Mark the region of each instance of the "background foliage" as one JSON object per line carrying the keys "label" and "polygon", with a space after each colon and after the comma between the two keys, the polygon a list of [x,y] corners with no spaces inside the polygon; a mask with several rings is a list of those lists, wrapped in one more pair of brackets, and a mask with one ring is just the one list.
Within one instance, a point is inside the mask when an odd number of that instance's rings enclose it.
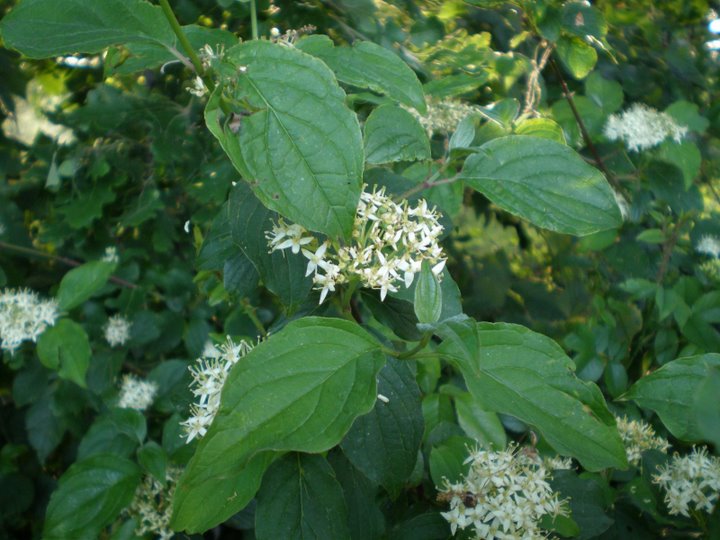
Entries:
{"label": "background foliage", "polygon": [[[673,530],[720,535],[718,512],[693,519],[669,515],[651,475],[669,456],[648,451],[640,467],[627,465],[613,416],[645,419],[683,455],[695,444],[719,444],[720,267],[696,247],[704,236],[720,236],[718,58],[706,45],[711,1],[521,1],[258,1],[255,20],[251,1],[179,0],[170,3],[193,50],[222,47],[228,53],[210,63],[205,97],[192,95],[194,67],[160,7],[142,0],[3,1],[0,95],[0,287],[27,287],[57,299],[63,316],[53,327],[0,362],[0,534],[8,538],[133,538],[136,525],[127,509],[144,474],[163,482],[168,467],[186,468],[173,499],[175,529],[216,538],[448,538],[437,495],[443,477],[458,479],[471,441],[503,449],[508,441],[535,442],[541,454],[573,456],[579,469],[557,474],[553,486],[570,501],[570,520],[549,525],[559,535],[583,538],[654,538]],[[303,257],[268,249],[265,234],[282,216],[328,238],[349,238],[363,182],[414,202],[424,197],[441,211],[447,267],[440,285],[430,277],[381,301],[377,291],[342,289],[320,305]],[[222,408],[208,436],[187,445],[180,425],[193,401],[189,368],[211,339],[220,344],[227,337],[265,340],[229,374]],[[634,152],[603,134],[607,119],[638,102],[666,112],[689,132],[680,142],[668,138],[650,151]],[[145,413],[117,406],[121,376],[130,372],[158,385],[153,404]],[[416,119],[447,98],[471,107],[448,129]],[[102,328],[118,312],[133,323],[125,346],[110,347]],[[118,262],[102,261],[107,247],[116,248]],[[275,35],[311,25],[305,36]]]}

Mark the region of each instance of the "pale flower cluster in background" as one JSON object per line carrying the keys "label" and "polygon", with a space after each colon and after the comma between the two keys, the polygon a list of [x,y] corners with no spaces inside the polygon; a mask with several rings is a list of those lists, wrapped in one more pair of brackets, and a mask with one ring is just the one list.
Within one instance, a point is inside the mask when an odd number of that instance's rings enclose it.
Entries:
{"label": "pale flower cluster in background", "polygon": [[121,315],[117,314],[110,317],[103,329],[104,331],[104,337],[111,347],[120,346],[124,345],[130,337],[131,322]]}
{"label": "pale flower cluster in background", "polygon": [[630,420],[626,417],[616,417],[617,427],[622,441],[625,447],[628,462],[635,466],[639,465],[643,452],[654,449],[666,454],[670,446],[669,442],[665,439],[656,435],[654,429],[648,424],[642,421]]}
{"label": "pale flower cluster in background", "polygon": [[630,151],[639,151],[655,147],[669,137],[679,143],[687,132],[687,127],[677,124],[674,118],[666,113],[658,111],[643,104],[635,103],[627,110],[620,114],[614,114],[609,117],[604,129],[605,136],[611,140],[623,140]]}
{"label": "pale flower cluster in background", "polygon": [[119,258],[116,247],[112,246],[109,246],[105,248],[104,254],[101,260],[104,262],[115,263],[119,263]]}
{"label": "pale flower cluster in background", "polygon": [[133,500],[128,508],[128,512],[131,517],[135,518],[138,524],[135,530],[137,537],[150,533],[160,540],[170,540],[175,534],[170,528],[170,521],[172,514],[172,499],[178,479],[182,470],[175,467],[168,467],[164,485],[151,475],[146,475],[141,483],[137,488]]}
{"label": "pale flower cluster in background", "polygon": [[438,242],[443,230],[435,210],[429,208],[425,200],[419,200],[416,207],[410,207],[406,201],[397,204],[380,189],[374,188],[372,192],[362,191],[352,231],[353,244],[346,246],[340,246],[327,240],[321,243],[298,224],[289,225],[282,220],[266,234],[271,250],[289,249],[296,254],[301,251],[308,260],[306,275],[313,275],[314,288],[321,290],[320,303],[324,301],[328,293],[335,290],[335,285],[346,283],[354,277],[358,278],[362,286],[380,290],[381,301],[385,298],[388,291],[397,292],[400,285],[410,287],[416,274],[420,272],[423,260],[431,264],[434,275],[440,275],[445,265],[446,258]]}
{"label": "pale flower cluster in background", "polygon": [[706,448],[698,449],[694,447],[692,453],[682,456],[676,453],[670,462],[658,467],[659,474],[653,476],[653,483],[658,484],[666,493],[664,499],[671,515],[681,514],[689,517],[692,510],[712,513],[720,491],[720,458],[708,455]]}
{"label": "pale flower cluster in background", "polygon": [[415,117],[426,131],[429,137],[432,137],[434,133],[445,135],[452,134],[456,129],[459,123],[467,116],[479,112],[476,107],[457,101],[448,99],[440,100],[435,100],[426,97],[427,111],[425,115],[420,114],[416,109],[408,107],[403,107]]}
{"label": "pale flower cluster in background", "polygon": [[[475,538],[486,540],[517,538],[532,540],[546,538],[546,533],[540,529],[540,522],[544,516],[568,515],[565,501],[561,501],[548,482],[552,477],[545,463],[532,448],[519,449],[512,443],[507,449],[502,451],[476,450],[471,452],[465,463],[470,463],[469,473],[459,483],[453,484],[448,483],[438,498],[450,502],[450,511],[441,514],[450,523],[452,535],[471,526],[474,530]],[[567,464],[564,459],[557,464]]]}
{"label": "pale flower cluster in background", "polygon": [[27,340],[35,342],[48,326],[54,325],[58,316],[58,303],[53,299],[41,300],[38,294],[28,289],[4,289],[0,294],[0,331],[1,349],[13,353],[19,348],[22,342]]}
{"label": "pale flower cluster in background", "polygon": [[132,375],[126,374],[123,378],[121,386],[118,407],[135,409],[141,411],[146,410],[152,403],[156,395],[158,388],[154,382],[148,381],[144,381]]}
{"label": "pale flower cluster in background", "polygon": [[695,246],[697,252],[711,257],[700,264],[701,271],[711,280],[715,282],[720,282],[720,238],[713,235],[703,235]]}
{"label": "pale flower cluster in background", "polygon": [[221,393],[224,383],[231,368],[253,348],[248,342],[240,341],[237,345],[228,337],[226,343],[219,346],[207,343],[201,357],[197,359],[196,365],[188,367],[193,378],[190,389],[198,401],[191,406],[191,416],[181,424],[184,428],[187,438],[187,444],[195,438],[200,438],[205,435],[219,409]]}

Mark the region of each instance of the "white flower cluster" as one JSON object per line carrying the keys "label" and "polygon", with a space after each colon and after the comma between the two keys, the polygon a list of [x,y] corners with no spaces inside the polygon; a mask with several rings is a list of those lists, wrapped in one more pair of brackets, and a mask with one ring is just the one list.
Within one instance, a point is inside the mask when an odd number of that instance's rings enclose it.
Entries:
{"label": "white flower cluster", "polygon": [[121,386],[118,407],[135,409],[141,411],[146,410],[152,403],[158,390],[157,386],[154,382],[148,381],[144,381],[132,375],[126,374],[123,378]]}
{"label": "white flower cluster", "polygon": [[104,331],[104,337],[111,347],[120,346],[124,345],[130,337],[131,322],[121,315],[117,314],[110,317],[103,329]]}
{"label": "white flower cluster", "polygon": [[137,520],[135,534],[140,537],[148,533],[155,535],[160,540],[169,540],[176,534],[171,530],[169,525],[172,513],[172,499],[178,479],[182,470],[175,467],[167,467],[164,485],[151,475],[146,475],[141,483],[137,488],[133,500],[128,508],[128,513]]}
{"label": "white flower cluster", "polygon": [[415,117],[426,131],[429,138],[435,133],[446,135],[451,134],[456,130],[459,123],[467,116],[478,112],[478,108],[455,100],[445,99],[440,101],[434,100],[426,97],[427,111],[425,115],[420,114],[416,109],[408,107],[403,107]]}
{"label": "white flower cluster", "polygon": [[219,346],[220,347],[207,343],[201,357],[197,359],[196,365],[189,368],[193,378],[191,385],[192,393],[198,398],[198,402],[191,406],[191,416],[180,424],[184,426],[188,444],[194,439],[203,437],[207,431],[219,409],[221,393],[224,383],[231,368],[253,348],[248,342],[240,341],[237,345],[228,337],[227,342]]}
{"label": "white flower cluster", "polygon": [[616,417],[617,427],[622,441],[625,447],[627,458],[629,463],[636,466],[640,463],[643,452],[648,450],[655,449],[666,454],[670,446],[668,441],[662,437],[656,436],[654,429],[648,424],[642,421],[630,420],[626,417]]}
{"label": "white flower cluster", "polygon": [[54,299],[46,300],[41,300],[36,292],[26,289],[4,289],[0,294],[0,348],[13,353],[18,349],[23,341],[29,340],[35,342],[48,326],[54,325],[58,316],[58,304]]}
{"label": "white flower cluster", "polygon": [[696,251],[703,254],[707,255],[713,258],[720,258],[720,238],[713,235],[703,235],[698,242],[695,247]]}
{"label": "white flower cluster", "polygon": [[438,242],[443,230],[435,210],[429,209],[426,200],[420,200],[417,206],[410,208],[406,200],[399,204],[384,194],[384,188],[379,189],[374,188],[372,192],[362,191],[352,231],[353,245],[341,246],[327,240],[321,243],[300,226],[295,224],[289,225],[282,220],[266,235],[272,250],[282,250],[290,248],[293,253],[301,252],[309,260],[306,275],[312,274],[316,289],[321,290],[320,303],[324,301],[329,291],[335,291],[335,286],[357,278],[363,286],[379,290],[383,301],[388,291],[397,292],[400,282],[410,288],[416,273],[420,272],[423,260],[430,262],[434,274],[439,275],[445,266],[446,258]]}
{"label": "white flower cluster", "polygon": [[658,467],[659,474],[653,476],[653,483],[660,485],[666,493],[664,499],[671,515],[681,514],[689,517],[691,509],[711,513],[718,500],[718,495],[720,491],[720,458],[708,455],[706,448],[699,449],[694,448],[692,453],[682,456],[676,453],[671,461],[662,466]]}
{"label": "white flower cluster", "polygon": [[468,474],[459,484],[448,484],[438,499],[450,501],[450,511],[441,514],[450,523],[452,535],[472,525],[476,538],[485,540],[502,539],[525,539],[532,540],[546,537],[539,524],[544,515],[567,515],[566,503],[560,500],[549,484],[550,473],[545,463],[533,450],[519,449],[512,443],[506,450],[497,452],[478,449],[472,452],[466,462],[471,464]]}
{"label": "white flower cluster", "polygon": [[115,263],[119,263],[119,257],[115,246],[109,246],[105,248],[103,257],[100,259],[104,262]]}
{"label": "white flower cluster", "polygon": [[621,114],[614,114],[609,117],[604,129],[605,136],[611,140],[623,140],[631,151],[645,150],[657,146],[668,137],[672,137],[676,142],[680,142],[687,132],[687,127],[678,124],[669,114],[655,110],[643,104],[636,103]]}

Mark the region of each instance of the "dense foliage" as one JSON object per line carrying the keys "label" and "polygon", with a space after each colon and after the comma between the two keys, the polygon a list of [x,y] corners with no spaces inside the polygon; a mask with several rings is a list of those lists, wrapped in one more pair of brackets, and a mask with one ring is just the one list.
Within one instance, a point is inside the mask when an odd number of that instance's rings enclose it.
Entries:
{"label": "dense foliage", "polygon": [[0,349],[0,537],[61,539],[206,538],[430,539],[451,538],[595,538],[720,537],[720,400],[720,106],[715,99],[719,64],[706,25],[716,16],[709,1],[417,0],[158,0],[22,0],[2,2],[0,65]]}

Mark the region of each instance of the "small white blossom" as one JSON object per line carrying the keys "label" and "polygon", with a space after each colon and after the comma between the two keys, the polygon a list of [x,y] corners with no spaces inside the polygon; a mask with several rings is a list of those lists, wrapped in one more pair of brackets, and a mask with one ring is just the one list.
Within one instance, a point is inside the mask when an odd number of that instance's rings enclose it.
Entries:
{"label": "small white blossom", "polygon": [[138,537],[150,533],[160,540],[170,540],[175,534],[170,527],[170,521],[172,514],[172,498],[180,475],[182,470],[176,467],[168,467],[164,485],[151,475],[146,475],[141,483],[136,489],[133,500],[128,508],[127,513],[137,521],[135,533]]}
{"label": "small white blossom", "polygon": [[698,449],[694,447],[692,453],[684,456],[675,453],[671,461],[657,468],[659,474],[653,476],[653,483],[657,484],[666,492],[664,500],[671,515],[681,514],[689,518],[691,510],[701,511],[712,513],[717,502],[720,489],[720,458],[708,455],[706,448]]}
{"label": "small white blossom", "polygon": [[625,417],[617,417],[617,427],[622,441],[625,447],[627,458],[629,463],[636,466],[640,463],[643,451],[654,449],[666,453],[670,446],[667,440],[656,435],[654,429],[648,424],[642,421],[630,420]]}
{"label": "small white blossom", "polygon": [[130,337],[130,332],[131,324],[124,316],[117,314],[109,318],[108,321],[104,327],[104,337],[111,347],[120,346],[124,345]]}
{"label": "small white blossom", "polygon": [[614,114],[609,117],[604,129],[605,136],[611,140],[623,140],[630,151],[636,151],[645,150],[656,146],[663,142],[668,136],[677,142],[681,141],[688,131],[687,127],[677,124],[673,117],[666,113],[658,111],[640,103],[635,103],[627,110],[620,114]]}
{"label": "small white blossom", "polygon": [[116,247],[112,246],[105,247],[104,256],[100,259],[104,262],[115,263],[119,263],[119,258]]}
{"label": "small white blossom", "polygon": [[703,235],[698,242],[695,247],[696,251],[714,258],[720,258],[720,238],[713,235]]}
{"label": "small white blossom", "polygon": [[[512,442],[508,449],[498,452],[479,449],[472,451],[465,463],[470,463],[469,473],[458,484],[447,483],[438,499],[450,502],[450,511],[440,514],[449,522],[452,534],[472,526],[477,538],[486,540],[503,539],[538,539],[546,537],[546,533],[540,529],[540,522],[545,515],[555,516],[568,514],[565,502],[561,501],[548,482],[551,477],[547,464],[533,449],[519,449]],[[566,465],[565,460],[558,460],[558,465]]]}
{"label": "small white blossom", "polygon": [[196,76],[193,80],[193,85],[187,88],[188,92],[197,97],[202,97],[207,94],[208,90],[204,83],[203,79],[199,76]]}
{"label": "small white blossom", "polygon": [[422,115],[416,109],[408,107],[403,107],[415,117],[426,131],[430,138],[435,132],[444,135],[452,134],[456,129],[459,123],[467,116],[478,113],[478,108],[458,101],[447,99],[440,101],[429,98],[426,98],[427,110],[426,114]]}
{"label": "small white blossom", "polygon": [[154,382],[148,381],[144,381],[132,375],[124,375],[121,386],[118,407],[135,409],[141,411],[146,410],[152,403],[158,390],[157,386]]}
{"label": "small white blossom", "polygon": [[188,444],[194,439],[203,437],[206,433],[219,409],[221,392],[230,369],[253,348],[245,340],[236,344],[229,338],[222,346],[206,345],[201,357],[197,359],[196,365],[188,367],[193,377],[190,390],[199,401],[191,406],[191,416],[180,424],[184,426]]}
{"label": "small white blossom", "polygon": [[20,346],[22,342],[27,340],[35,342],[48,326],[54,325],[58,316],[58,303],[53,299],[42,301],[36,293],[27,289],[4,289],[0,295],[0,347],[4,350],[14,353]]}

